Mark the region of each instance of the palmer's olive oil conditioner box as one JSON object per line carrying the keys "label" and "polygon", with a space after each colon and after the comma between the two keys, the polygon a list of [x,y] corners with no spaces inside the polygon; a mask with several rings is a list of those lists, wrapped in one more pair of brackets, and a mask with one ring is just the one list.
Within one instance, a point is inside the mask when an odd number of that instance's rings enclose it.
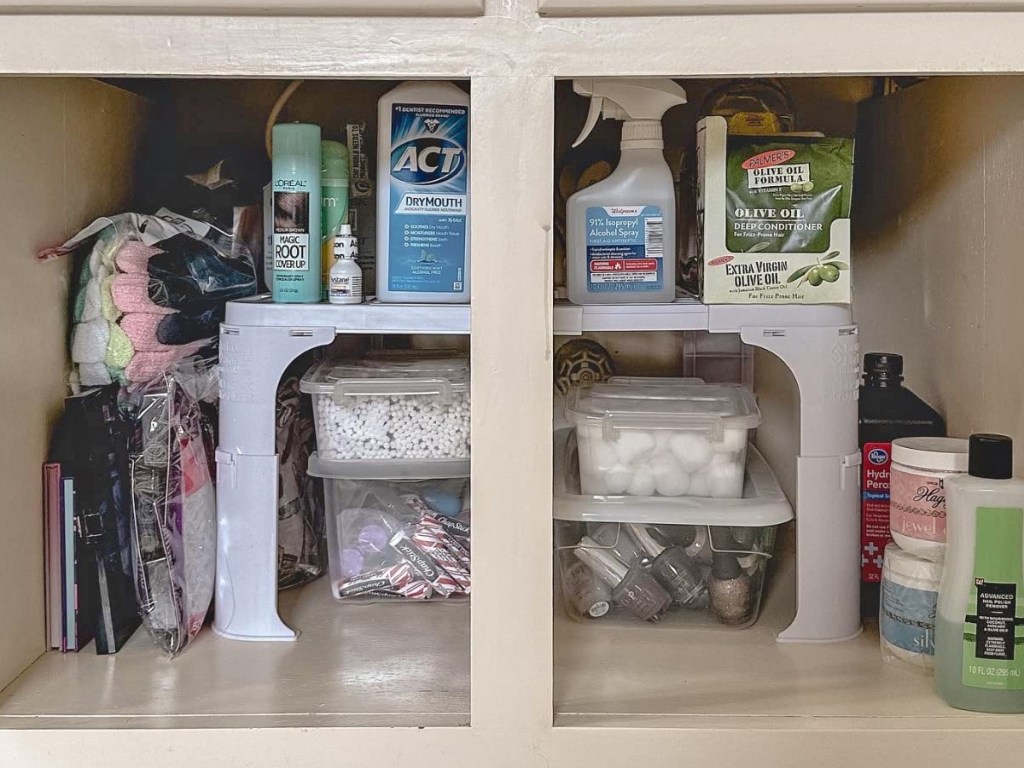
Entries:
{"label": "palmer's olive oil conditioner box", "polygon": [[698,125],[698,185],[697,210],[700,294],[706,304],[810,304],[851,302],[850,215],[854,154],[854,140],[806,135],[728,135],[725,118],[714,116],[702,119]]}

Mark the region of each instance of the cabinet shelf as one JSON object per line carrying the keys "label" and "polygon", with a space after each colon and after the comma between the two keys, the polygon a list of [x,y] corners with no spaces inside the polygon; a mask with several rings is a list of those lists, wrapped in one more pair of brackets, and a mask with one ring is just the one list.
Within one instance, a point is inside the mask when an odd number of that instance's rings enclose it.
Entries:
{"label": "cabinet shelf", "polygon": [[762,614],[757,624],[746,630],[692,630],[644,625],[610,626],[598,620],[582,623],[566,618],[559,608],[555,618],[555,727],[719,728],[821,728],[913,730],[982,728],[1020,730],[1020,719],[958,711],[948,707],[932,692],[932,678],[905,666],[882,662],[876,624],[870,625],[860,637],[842,644],[792,645],[775,643],[774,636],[787,624],[794,611],[794,557],[792,552],[781,555],[773,570]]}
{"label": "cabinet shelf", "polygon": [[117,656],[96,656],[91,645],[76,654],[46,653],[3,692],[0,702],[0,728],[24,728],[370,726],[469,726],[469,604],[338,604],[331,596],[326,577],[316,583],[281,593],[280,610],[284,619],[303,633],[298,643],[229,643],[205,629],[193,646],[177,659],[167,659],[141,628]]}
{"label": "cabinet shelf", "polygon": [[383,304],[373,300],[357,305],[305,304],[274,304],[268,294],[250,299],[228,302],[225,322],[229,325],[270,327],[334,327],[338,333],[364,334],[414,334],[419,333],[464,335],[470,332],[470,306],[465,304]]}
{"label": "cabinet shelf", "polygon": [[845,325],[851,322],[851,307],[843,305],[706,305],[693,296],[680,295],[672,304],[598,305],[578,306],[563,300],[555,302],[553,323],[555,335],[578,335],[585,332],[614,331],[687,331],[738,332],[744,327],[820,327]]}

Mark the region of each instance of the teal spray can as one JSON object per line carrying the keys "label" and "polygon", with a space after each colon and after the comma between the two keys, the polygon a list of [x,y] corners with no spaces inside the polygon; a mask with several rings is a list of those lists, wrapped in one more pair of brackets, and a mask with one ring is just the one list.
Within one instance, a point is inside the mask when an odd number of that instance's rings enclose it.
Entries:
{"label": "teal spray can", "polygon": [[273,275],[272,295],[275,302],[302,303],[318,303],[321,299],[321,128],[310,124],[292,123],[274,125],[272,141],[272,186],[273,204],[272,241]]}

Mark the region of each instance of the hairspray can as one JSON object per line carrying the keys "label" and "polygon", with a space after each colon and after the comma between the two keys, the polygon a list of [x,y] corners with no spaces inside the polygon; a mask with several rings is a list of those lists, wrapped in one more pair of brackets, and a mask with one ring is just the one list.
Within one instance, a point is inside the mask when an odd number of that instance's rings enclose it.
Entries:
{"label": "hairspray can", "polygon": [[272,160],[273,228],[273,278],[272,293],[274,302],[316,303],[321,300],[321,132],[317,125],[294,123],[274,125],[273,130]]}

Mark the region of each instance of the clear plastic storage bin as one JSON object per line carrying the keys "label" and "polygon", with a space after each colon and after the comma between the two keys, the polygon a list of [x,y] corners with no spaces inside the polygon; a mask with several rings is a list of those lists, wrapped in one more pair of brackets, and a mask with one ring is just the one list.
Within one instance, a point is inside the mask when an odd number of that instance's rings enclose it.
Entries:
{"label": "clear plastic storage bin", "polygon": [[311,369],[301,381],[301,391],[312,395],[315,410],[318,450],[322,458],[331,460],[464,459],[469,458],[470,438],[469,366],[465,358],[414,357],[403,355],[342,361],[328,359]]}
{"label": "clear plastic storage bin", "polygon": [[752,393],[740,385],[685,383],[673,379],[659,385],[654,379],[604,383],[578,387],[569,393],[566,410],[569,421],[577,430],[582,491],[588,495],[681,496],[736,498],[742,496],[745,459],[749,432],[760,424],[760,414]]}
{"label": "clear plastic storage bin", "polygon": [[643,621],[674,626],[744,628],[757,621],[768,563],[773,555],[777,526],[792,519],[792,509],[767,464],[757,451],[750,448],[742,496],[734,499],[711,499],[585,495],[581,490],[576,439],[568,429],[555,435],[554,537],[563,604],[568,615],[582,621],[597,620],[610,623]]}
{"label": "clear plastic storage bin", "polygon": [[426,472],[446,470],[436,461],[393,462],[380,479],[351,479],[352,463],[327,461],[314,453],[309,462],[309,474],[324,479],[326,510],[327,544],[332,593],[337,600],[373,600],[398,599],[417,600],[458,598],[471,594],[470,557],[469,461],[447,463],[449,475],[426,479],[415,479]]}

